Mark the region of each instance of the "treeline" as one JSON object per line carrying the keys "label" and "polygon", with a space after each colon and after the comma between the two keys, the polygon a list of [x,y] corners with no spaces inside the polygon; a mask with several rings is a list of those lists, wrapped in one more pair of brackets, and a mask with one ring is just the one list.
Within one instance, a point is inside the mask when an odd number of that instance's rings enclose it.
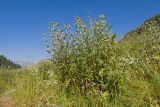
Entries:
{"label": "treeline", "polygon": [[8,59],[3,55],[0,55],[0,68],[1,68],[5,69],[3,68],[10,69],[14,69],[21,68],[21,66],[20,65],[15,63]]}

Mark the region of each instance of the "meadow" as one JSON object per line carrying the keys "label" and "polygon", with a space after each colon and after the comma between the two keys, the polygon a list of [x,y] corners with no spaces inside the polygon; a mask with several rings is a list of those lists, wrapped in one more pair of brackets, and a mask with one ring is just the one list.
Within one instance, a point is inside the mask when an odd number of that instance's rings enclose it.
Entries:
{"label": "meadow", "polygon": [[[111,27],[106,21],[106,17],[103,15],[93,19],[89,17],[89,25],[84,23],[79,17],[75,17],[75,30],[69,25],[60,26],[58,23],[51,22],[49,28],[49,34],[44,34],[43,37],[47,51],[50,54],[51,58],[41,62],[33,67],[28,67],[20,69],[14,70],[8,70],[0,69],[0,93],[4,93],[5,91],[14,90],[14,91],[10,93],[13,103],[13,107],[160,107],[160,92],[159,94],[160,87],[160,65],[159,67],[160,57],[159,44],[154,44],[154,49],[150,48],[146,50],[149,42],[144,40],[148,40],[147,38],[143,39],[142,45],[136,47],[130,45],[138,44],[136,40],[132,43],[128,45],[126,44],[130,38],[119,41],[115,41],[116,35],[110,31]],[[152,36],[151,43],[155,39],[159,42],[160,38],[158,32],[154,39]],[[148,35],[155,32],[146,31],[141,37]],[[138,40],[142,38],[137,38]]]}

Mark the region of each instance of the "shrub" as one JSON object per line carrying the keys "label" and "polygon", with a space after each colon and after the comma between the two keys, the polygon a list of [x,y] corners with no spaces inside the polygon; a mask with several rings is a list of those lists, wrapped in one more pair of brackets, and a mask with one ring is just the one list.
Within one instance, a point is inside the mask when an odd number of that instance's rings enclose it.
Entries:
{"label": "shrub", "polygon": [[92,20],[89,16],[89,26],[88,26],[78,17],[75,18],[75,29],[73,30],[70,25],[64,25],[64,27],[62,27],[57,23],[50,23],[50,25],[49,29],[50,35],[45,35],[45,39],[46,45],[48,49],[47,50],[52,56],[52,60],[54,64],[54,70],[55,74],[57,74],[61,83],[65,84],[66,88],[66,91],[69,93],[73,91],[78,88],[82,93],[82,94],[86,94],[86,92],[95,92],[98,94],[106,92],[110,94],[110,100],[113,100],[118,94],[120,90],[121,74],[121,68],[118,45],[117,44],[114,40],[116,36],[116,35],[111,33],[110,30],[111,27],[109,25],[106,21],[106,17],[102,15],[97,18],[93,19]]}

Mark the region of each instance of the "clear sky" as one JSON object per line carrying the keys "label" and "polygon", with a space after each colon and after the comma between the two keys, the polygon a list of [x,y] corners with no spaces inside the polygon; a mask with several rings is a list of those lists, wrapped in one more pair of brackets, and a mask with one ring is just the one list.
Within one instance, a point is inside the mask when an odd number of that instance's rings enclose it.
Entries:
{"label": "clear sky", "polygon": [[160,0],[0,0],[0,54],[3,54],[12,60],[17,61],[29,61],[36,62],[44,58],[48,55],[45,51],[41,37],[42,34],[48,32],[48,25],[50,21],[59,22],[62,24],[66,23],[73,24],[74,20],[74,16],[79,16],[86,20],[88,15],[94,17],[103,14],[108,16],[108,20],[113,26],[112,31],[118,34],[118,38],[121,38],[124,34],[137,27],[144,22],[144,20],[160,12]]}

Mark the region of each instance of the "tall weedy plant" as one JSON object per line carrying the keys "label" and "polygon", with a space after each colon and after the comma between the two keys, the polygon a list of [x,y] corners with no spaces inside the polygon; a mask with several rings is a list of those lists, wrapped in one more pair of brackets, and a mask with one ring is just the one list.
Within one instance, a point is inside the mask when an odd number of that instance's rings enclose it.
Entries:
{"label": "tall weedy plant", "polygon": [[70,25],[65,25],[62,27],[57,23],[50,23],[49,32],[51,33],[48,35],[44,35],[46,44],[47,50],[52,56],[52,60],[54,64],[54,72],[58,77],[60,82],[65,85],[65,88],[68,93],[74,92],[78,90],[83,94],[90,92],[96,95],[100,95],[103,93],[109,93],[104,95],[109,95],[110,100],[114,99],[118,95],[120,87],[119,87],[121,80],[121,65],[119,61],[119,57],[118,46],[114,40],[116,35],[111,33],[109,24],[106,21],[106,17],[102,15],[97,18],[91,19],[89,16],[89,25],[86,24],[78,17],[75,18],[75,26],[74,30]]}

